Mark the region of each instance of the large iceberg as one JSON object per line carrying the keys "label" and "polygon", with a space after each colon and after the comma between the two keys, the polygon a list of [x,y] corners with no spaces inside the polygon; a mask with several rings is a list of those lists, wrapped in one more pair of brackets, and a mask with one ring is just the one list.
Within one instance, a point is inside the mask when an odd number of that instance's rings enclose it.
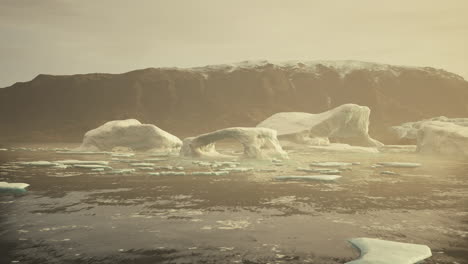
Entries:
{"label": "large iceberg", "polygon": [[390,241],[368,238],[356,238],[348,240],[351,244],[360,250],[360,258],[345,264],[409,264],[419,263],[423,260],[432,256],[431,250],[428,246],[424,245],[405,243]]}
{"label": "large iceberg", "polygon": [[396,135],[399,139],[403,139],[416,140],[418,135],[419,130],[427,123],[437,121],[435,122],[440,122],[458,125],[464,127],[468,127],[468,118],[448,118],[444,116],[439,116],[441,117],[436,117],[422,120],[414,122],[410,122],[404,123],[398,126],[391,127],[391,129]]}
{"label": "large iceberg", "polygon": [[302,143],[306,143],[314,145],[321,144],[327,144],[328,139],[335,142],[345,143],[360,146],[371,147],[382,146],[383,144],[371,138],[368,133],[370,110],[368,107],[354,104],[345,104],[328,111],[318,114],[314,114],[299,112],[284,112],[275,114],[258,124],[257,127],[263,127],[277,130],[280,138]]}
{"label": "large iceberg", "polygon": [[264,128],[236,127],[218,130],[213,132],[200,135],[196,137],[191,137],[184,139],[182,147],[180,151],[181,156],[194,157],[233,157],[218,153],[215,148],[215,143],[220,140],[227,139],[235,139],[244,146],[244,157],[249,158],[256,158],[260,159],[274,157],[287,158],[287,153],[282,148],[277,138],[277,134],[275,130]]}
{"label": "large iceberg", "polygon": [[417,134],[417,151],[421,153],[436,154],[455,156],[462,157],[460,158],[468,157],[468,127],[459,125],[453,123],[432,121],[433,122],[425,122],[419,130]]}
{"label": "large iceberg", "polygon": [[111,150],[115,148],[129,148],[136,151],[161,150],[167,150],[169,151],[178,150],[182,144],[181,140],[175,136],[151,124],[141,124],[137,119],[130,119],[126,120],[117,120],[108,122],[101,126],[87,132],[84,137],[82,144],[78,149],[80,151],[88,151]]}

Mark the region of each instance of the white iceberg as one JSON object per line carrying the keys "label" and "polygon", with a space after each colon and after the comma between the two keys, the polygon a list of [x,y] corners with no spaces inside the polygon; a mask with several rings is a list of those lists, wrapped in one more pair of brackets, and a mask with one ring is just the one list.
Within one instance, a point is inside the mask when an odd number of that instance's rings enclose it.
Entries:
{"label": "white iceberg", "polygon": [[435,154],[451,156],[457,156],[461,158],[468,158],[468,126],[461,126],[456,124],[444,122],[425,122],[422,126],[417,135],[417,151],[426,154]]}
{"label": "white iceberg", "polygon": [[277,138],[277,134],[275,130],[263,128],[234,127],[218,130],[213,132],[200,135],[196,137],[191,137],[184,139],[182,147],[180,151],[181,156],[192,157],[233,157],[219,154],[215,148],[215,143],[220,140],[227,139],[235,139],[244,146],[244,157],[251,158],[265,159],[271,157],[287,158],[287,153],[282,148]]}
{"label": "white iceberg", "polygon": [[279,180],[304,180],[309,181],[307,180],[320,181],[334,181],[342,177],[343,176],[337,175],[301,175],[303,176],[298,175],[294,175],[292,176],[275,176],[274,179]]}
{"label": "white iceberg", "polygon": [[444,123],[449,125],[452,124],[464,127],[468,127],[468,118],[448,118],[444,116],[439,116],[441,117],[436,117],[422,120],[414,122],[408,122],[391,128],[394,133],[401,139],[417,139],[419,132],[426,123],[435,122],[439,122]]}
{"label": "white iceberg", "polygon": [[127,120],[117,120],[108,122],[101,126],[87,132],[84,137],[83,142],[77,150],[82,151],[88,151],[111,150],[117,147],[123,147],[138,151],[159,150],[167,150],[169,151],[178,150],[182,144],[179,138],[151,124],[141,124],[137,119],[129,119]]}
{"label": "white iceberg", "polygon": [[352,245],[360,250],[360,258],[356,260],[345,263],[348,264],[412,264],[421,262],[423,260],[432,256],[431,250],[428,246],[424,245],[405,243],[390,241],[368,238],[355,238],[348,240]]}
{"label": "white iceberg", "polygon": [[344,104],[326,112],[315,114],[299,112],[284,112],[275,114],[258,124],[257,127],[261,127],[274,129],[278,131],[278,135],[281,139],[285,139],[301,143],[307,143],[313,145],[326,145],[328,139],[333,142],[338,142],[367,147],[375,147],[383,145],[383,144],[371,138],[368,133],[370,110],[368,107],[354,104]]}
{"label": "white iceberg", "polygon": [[0,193],[1,191],[14,192],[25,192],[27,187],[29,186],[29,184],[23,183],[16,183],[0,182]]}

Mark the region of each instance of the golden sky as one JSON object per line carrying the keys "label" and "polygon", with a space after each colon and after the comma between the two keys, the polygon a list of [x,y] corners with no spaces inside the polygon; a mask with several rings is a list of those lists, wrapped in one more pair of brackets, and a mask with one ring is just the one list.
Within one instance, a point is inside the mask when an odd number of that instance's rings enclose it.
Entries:
{"label": "golden sky", "polygon": [[290,60],[358,60],[393,64],[442,68],[456,73],[468,80],[468,0],[270,0],[56,0],[0,0],[0,87],[8,86],[17,81],[28,81],[40,73],[55,74],[67,74],[97,72],[117,73],[141,68],[169,66],[184,67],[262,59],[275,61]]}

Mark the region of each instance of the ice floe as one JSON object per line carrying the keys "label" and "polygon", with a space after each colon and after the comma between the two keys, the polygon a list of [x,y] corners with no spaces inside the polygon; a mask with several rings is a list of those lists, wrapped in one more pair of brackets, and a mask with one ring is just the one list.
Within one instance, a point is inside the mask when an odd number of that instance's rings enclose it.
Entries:
{"label": "ice floe", "polygon": [[354,164],[347,162],[313,162],[315,163],[311,163],[310,166],[321,167],[339,167],[350,166]]}
{"label": "ice floe", "polygon": [[12,192],[26,192],[26,188],[30,185],[29,184],[23,183],[16,183],[0,182],[0,193],[1,191]]}
{"label": "ice floe", "polygon": [[401,162],[400,162],[379,162],[376,164],[382,166],[386,167],[403,168],[416,168],[422,166],[420,163]]}
{"label": "ice floe", "polygon": [[293,175],[289,176],[275,176],[274,179],[279,180],[304,180],[309,181],[307,180],[318,181],[334,181],[342,177],[343,176],[337,175]]}
{"label": "ice floe", "polygon": [[424,245],[405,243],[369,238],[355,238],[348,240],[352,245],[360,250],[360,258],[356,260],[345,263],[348,264],[411,264],[418,263],[432,256],[431,250],[428,246]]}

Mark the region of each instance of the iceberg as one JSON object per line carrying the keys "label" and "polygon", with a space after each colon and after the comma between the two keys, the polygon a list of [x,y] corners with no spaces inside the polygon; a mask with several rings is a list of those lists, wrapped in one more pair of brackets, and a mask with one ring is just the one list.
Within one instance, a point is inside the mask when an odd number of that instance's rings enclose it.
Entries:
{"label": "iceberg", "polygon": [[468,127],[468,118],[448,118],[444,116],[439,116],[441,117],[436,117],[422,120],[414,122],[410,122],[404,123],[400,125],[391,127],[391,130],[396,134],[399,139],[404,139],[417,140],[419,131],[423,128],[426,123],[437,122],[444,123],[449,126],[452,124],[464,127]]}
{"label": "iceberg", "polygon": [[315,114],[299,112],[287,112],[277,113],[259,123],[257,127],[271,128],[277,130],[279,138],[296,142],[314,145],[327,145],[328,138],[331,141],[366,147],[375,147],[382,146],[383,144],[371,138],[368,133],[370,110],[368,107],[354,104],[344,104],[333,109],[319,114]]}
{"label": "iceberg", "polygon": [[348,241],[355,247],[360,250],[360,258],[356,260],[345,263],[346,264],[412,264],[421,262],[423,260],[432,256],[431,250],[428,246],[424,245],[405,243],[390,241],[368,238],[355,238]]}
{"label": "iceberg", "polygon": [[120,120],[110,121],[99,127],[89,131],[85,135],[82,144],[77,150],[80,151],[90,151],[111,150],[117,148],[124,148],[138,151],[159,150],[157,151],[165,150],[169,151],[178,150],[182,144],[181,140],[175,136],[151,124],[141,124],[137,119],[128,119],[126,120]]}
{"label": "iceberg", "polygon": [[219,158],[228,157],[232,158],[232,156],[223,155],[217,152],[215,148],[216,141],[227,139],[234,139],[243,145],[244,149],[243,153],[245,158],[264,159],[274,157],[287,158],[287,153],[282,148],[277,138],[277,134],[275,130],[264,128],[235,127],[218,130],[213,132],[200,135],[196,137],[191,137],[184,139],[182,147],[180,151],[180,156],[191,157],[203,157],[212,158],[221,157]]}
{"label": "iceberg", "polygon": [[444,122],[425,122],[417,133],[417,152],[425,154],[433,154],[438,155],[457,156],[461,158],[468,158],[468,126],[463,126],[456,124]]}

